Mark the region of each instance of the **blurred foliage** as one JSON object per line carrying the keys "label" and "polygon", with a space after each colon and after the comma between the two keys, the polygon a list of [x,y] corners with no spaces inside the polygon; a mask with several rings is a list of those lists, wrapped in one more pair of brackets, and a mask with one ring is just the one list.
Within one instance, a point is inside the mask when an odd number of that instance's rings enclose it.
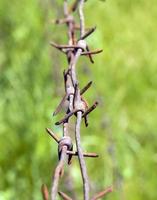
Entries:
{"label": "blurred foliage", "polygon": [[[86,159],[92,190],[92,194],[113,183],[116,190],[105,199],[150,200],[155,200],[157,195],[156,187],[157,183],[157,173],[156,169],[157,163],[157,125],[156,121],[157,105],[157,58],[156,53],[157,39],[156,35],[157,29],[156,23],[157,9],[155,0],[127,0],[115,0],[99,1],[91,0],[86,3],[85,11],[86,23],[88,27],[96,25],[98,30],[87,40],[92,49],[102,47],[105,51],[100,55],[95,56],[95,64],[91,65],[88,59],[82,57],[78,67],[79,77],[81,88],[89,79],[94,81],[93,87],[85,95],[91,105],[97,98],[101,105],[90,115],[89,120],[90,125],[87,129],[82,126],[82,136],[83,146],[86,151],[94,151],[99,153],[100,157],[96,160]],[[0,6],[0,122],[0,200],[21,199],[41,199],[40,186],[44,181],[50,188],[52,174],[57,161],[57,146],[45,133],[45,127],[52,127],[57,133],[61,134],[60,128],[54,126],[55,119],[51,115],[64,92],[62,77],[62,71],[67,66],[65,56],[48,47],[51,39],[61,43],[67,43],[67,38],[65,34],[66,28],[62,26],[56,27],[50,22],[62,13],[62,1],[28,1],[24,0],[18,1],[0,0]],[[73,159],[73,163],[70,167],[70,173],[66,172],[65,184],[61,184],[65,191],[73,190],[73,196],[81,197],[82,190],[81,179],[77,160]],[[57,117],[62,117],[63,113]]]}

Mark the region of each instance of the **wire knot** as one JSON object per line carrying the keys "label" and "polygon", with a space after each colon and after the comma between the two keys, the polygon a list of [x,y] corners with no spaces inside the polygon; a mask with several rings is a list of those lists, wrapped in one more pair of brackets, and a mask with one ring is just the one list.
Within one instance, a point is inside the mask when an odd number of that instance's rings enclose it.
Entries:
{"label": "wire knot", "polygon": [[67,22],[71,22],[74,23],[74,19],[72,15],[68,15],[70,16],[67,16],[66,20],[67,18]]}
{"label": "wire knot", "polygon": [[[67,150],[70,151],[74,150],[73,149],[73,145],[72,140],[69,136],[64,136],[59,140],[58,147],[58,156],[60,161],[60,159],[63,146],[67,146]],[[69,165],[72,157],[72,156],[73,155],[69,155],[68,162]]]}
{"label": "wire knot", "polygon": [[77,44],[79,48],[83,49],[85,52],[87,45],[85,40],[79,40]]}

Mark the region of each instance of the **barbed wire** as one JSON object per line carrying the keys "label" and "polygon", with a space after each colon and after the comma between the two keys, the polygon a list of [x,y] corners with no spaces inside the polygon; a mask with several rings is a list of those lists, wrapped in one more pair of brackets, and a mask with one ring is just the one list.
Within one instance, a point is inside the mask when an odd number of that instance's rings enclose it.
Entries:
{"label": "barbed wire", "polygon": [[[58,194],[65,200],[73,200],[68,195],[61,191],[58,191],[59,182],[64,173],[64,166],[71,163],[72,156],[78,156],[83,185],[83,200],[96,200],[104,196],[108,193],[112,191],[112,187],[109,187],[90,198],[90,191],[89,182],[86,165],[84,157],[89,157],[94,158],[99,156],[95,153],[84,153],[82,149],[81,142],[80,126],[83,118],[85,122],[85,126],[88,126],[88,121],[87,116],[97,107],[98,103],[97,100],[90,108],[87,104],[83,96],[84,93],[88,90],[92,83],[91,81],[82,89],[79,88],[79,83],[77,79],[76,69],[76,65],[78,60],[81,56],[88,56],[91,62],[94,63],[92,55],[97,54],[102,52],[102,49],[98,50],[90,51],[90,50],[85,40],[88,37],[97,29],[95,27],[88,29],[85,28],[85,23],[83,10],[84,6],[85,0],[76,0],[69,6],[68,0],[64,0],[63,10],[64,12],[64,18],[55,20],[55,24],[66,24],[68,31],[68,45],[60,45],[53,42],[50,43],[51,45],[66,55],[68,63],[68,67],[63,73],[65,89],[65,94],[61,101],[57,107],[53,114],[54,116],[58,114],[66,100],[68,103],[65,116],[59,121],[54,124],[63,126],[63,135],[60,139],[50,128],[46,128],[47,133],[57,142],[58,146],[58,155],[59,161],[56,167],[52,182],[51,192],[50,196],[51,200],[56,200],[57,194]],[[70,136],[69,131],[69,119],[74,115],[76,116],[75,131],[75,139],[76,147],[77,151],[73,151],[73,142]],[[49,193],[46,185],[42,185],[41,192],[42,190],[43,200],[49,200]],[[72,14],[77,11],[78,9],[79,20],[79,24],[77,24]],[[80,36],[77,40],[76,35],[77,30],[80,32]]]}

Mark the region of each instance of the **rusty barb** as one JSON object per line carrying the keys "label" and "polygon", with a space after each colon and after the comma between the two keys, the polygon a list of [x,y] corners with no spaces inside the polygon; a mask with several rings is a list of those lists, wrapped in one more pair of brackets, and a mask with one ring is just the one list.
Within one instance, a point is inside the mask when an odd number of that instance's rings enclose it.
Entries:
{"label": "rusty barb", "polygon": [[[99,199],[104,196],[108,193],[112,191],[112,186],[96,194],[92,198],[91,195],[86,165],[84,157],[97,158],[99,154],[88,152],[83,152],[81,142],[80,126],[83,118],[84,120],[86,128],[88,125],[88,116],[97,106],[99,102],[95,101],[92,106],[89,107],[87,102],[82,95],[89,89],[92,84],[92,81],[88,82],[81,90],[79,87],[79,83],[77,79],[76,66],[78,59],[82,56],[88,56],[91,63],[95,63],[92,56],[102,52],[102,50],[91,50],[85,40],[88,37],[96,30],[96,27],[86,29],[85,26],[84,15],[83,11],[85,0],[74,0],[70,6],[68,0],[64,0],[63,11],[64,9],[64,18],[55,20],[53,22],[60,25],[62,24],[67,26],[68,44],[57,44],[54,42],[50,42],[50,45],[62,52],[66,55],[68,63],[68,67],[63,73],[64,80],[65,94],[53,114],[53,116],[57,115],[66,104],[66,111],[65,115],[62,119],[55,123],[55,125],[63,125],[63,134],[61,137],[56,135],[50,128],[46,128],[47,133],[54,139],[57,144],[58,148],[58,163],[55,169],[54,175],[52,181],[51,191],[50,195],[46,185],[42,185],[41,189],[43,198],[43,200],[56,200],[58,195],[65,200],[71,200],[73,199],[63,192],[59,190],[59,183],[61,179],[64,174],[64,165],[71,165],[73,156],[77,157],[79,161],[80,170],[82,178],[83,186],[83,200],[94,200]],[[75,129],[74,134],[74,142],[69,133],[70,124],[69,120],[72,116],[76,117]],[[72,14],[78,10],[79,20],[79,26]],[[73,143],[77,144],[76,145],[76,150],[73,150]],[[79,30],[80,36],[76,34]]]}

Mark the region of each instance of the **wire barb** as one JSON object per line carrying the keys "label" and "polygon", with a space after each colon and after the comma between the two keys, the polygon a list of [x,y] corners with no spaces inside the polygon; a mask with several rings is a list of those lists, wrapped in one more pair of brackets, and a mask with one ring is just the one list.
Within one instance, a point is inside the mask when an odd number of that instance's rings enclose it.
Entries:
{"label": "wire barb", "polygon": [[98,54],[104,51],[101,49],[100,50],[86,51],[82,52],[81,55],[91,55]]}
{"label": "wire barb", "polygon": [[41,189],[42,194],[43,198],[43,200],[49,200],[49,193],[46,185],[44,184],[42,184]]}
{"label": "wire barb", "polygon": [[64,200],[71,200],[73,199],[68,196],[68,195],[61,191],[58,192],[58,193],[63,199]]}
{"label": "wire barb", "polygon": [[86,112],[81,116],[84,117],[85,117],[97,107],[98,103],[97,100]]}
{"label": "wire barb", "polygon": [[83,86],[85,87],[81,89],[80,93],[81,95],[85,93],[90,87],[92,85],[92,81],[88,82],[86,86]]}
{"label": "wire barb", "polygon": [[[99,156],[98,154],[94,153],[83,153],[83,154],[84,157],[88,157],[95,158]],[[71,151],[67,151],[67,154],[75,156],[78,156],[78,152]]]}
{"label": "wire barb", "polygon": [[64,52],[65,52],[64,49],[73,49],[77,50],[78,49],[82,49],[84,52],[84,50],[81,46],[75,45],[60,45],[53,42],[50,42],[50,45]]}
{"label": "wire barb", "polygon": [[73,4],[70,6],[69,11],[69,15],[71,12],[75,12],[79,4],[79,0],[75,0]]}
{"label": "wire barb", "polygon": [[59,143],[59,139],[58,136],[57,136],[53,133],[51,129],[47,128],[46,129],[47,133],[58,143]]}
{"label": "wire barb", "polygon": [[92,28],[87,31],[84,35],[79,38],[79,40],[82,40],[86,38],[92,34],[96,29],[96,26]]}
{"label": "wire barb", "polygon": [[113,191],[113,189],[111,185],[110,187],[109,187],[102,191],[96,194],[91,200],[96,200],[101,198],[105,196],[109,193]]}

